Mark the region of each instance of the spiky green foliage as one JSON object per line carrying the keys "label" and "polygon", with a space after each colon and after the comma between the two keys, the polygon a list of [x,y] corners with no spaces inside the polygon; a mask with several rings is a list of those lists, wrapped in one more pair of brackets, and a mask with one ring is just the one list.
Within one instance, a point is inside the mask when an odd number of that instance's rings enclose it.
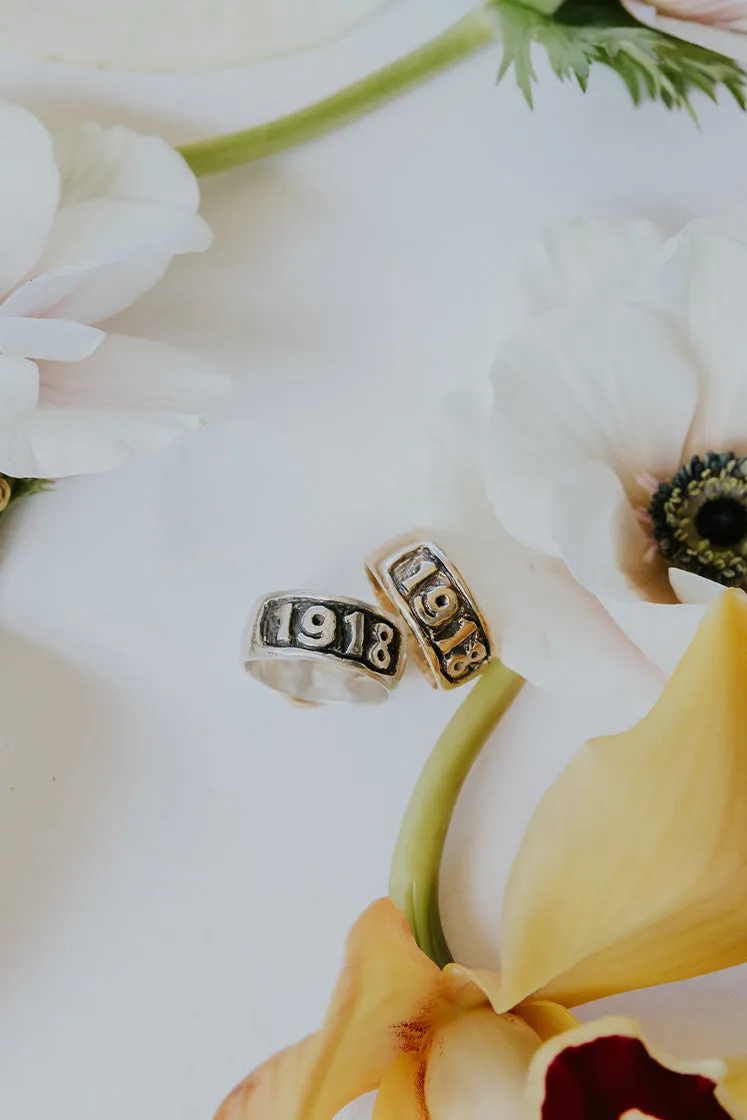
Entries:
{"label": "spiky green foliage", "polygon": [[562,80],[575,78],[582,89],[586,89],[591,68],[596,63],[612,68],[622,78],[636,105],[646,99],[659,100],[669,109],[683,109],[696,119],[690,95],[698,89],[715,101],[720,86],[726,89],[744,110],[747,74],[736,62],[706,49],[643,26],[635,21],[617,0],[567,0],[557,5],[550,0],[487,0],[487,6],[497,17],[504,56],[498,76],[502,78],[513,66],[518,84],[531,106],[532,102],[532,84],[536,79],[531,60],[531,49],[534,42],[545,49],[554,72]]}
{"label": "spiky green foliage", "polygon": [[[48,480],[33,478],[14,478],[0,473],[0,480],[2,480],[10,486],[10,497],[6,509],[11,507],[15,502],[24,498],[43,491],[51,487],[52,482]],[[5,492],[7,495],[7,488]]]}

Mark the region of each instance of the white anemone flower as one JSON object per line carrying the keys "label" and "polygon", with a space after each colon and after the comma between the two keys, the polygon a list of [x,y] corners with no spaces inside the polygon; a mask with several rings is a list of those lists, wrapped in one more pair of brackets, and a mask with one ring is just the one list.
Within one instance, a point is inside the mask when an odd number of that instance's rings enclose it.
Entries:
{"label": "white anemone flower", "polygon": [[35,116],[19,106],[0,102],[0,147],[3,152],[3,173],[0,177],[0,471],[15,477],[53,477],[112,469],[135,453],[155,451],[197,423],[228,386],[227,379],[213,374],[202,360],[166,344],[105,332],[92,324],[122,311],[163,276],[174,254],[205,251],[211,243],[210,229],[198,214],[198,182],[181,157],[163,140],[118,127],[107,129],[85,122],[51,135]]}
{"label": "white anemone flower", "polygon": [[393,0],[197,0],[129,0],[125,3],[115,0],[35,0],[2,0],[2,19],[0,23],[0,45],[25,53],[91,66],[141,70],[200,70],[240,65],[252,61],[303,50],[341,36]]}
{"label": "white anemone flower", "polygon": [[637,20],[662,32],[704,47],[733,59],[743,64],[747,62],[747,2],[742,0],[650,0],[623,0],[623,4]]}
{"label": "white anemone flower", "polygon": [[534,313],[503,342],[494,370],[492,411],[487,392],[475,406],[465,391],[451,405],[449,417],[450,454],[432,466],[427,504],[421,499],[415,516],[433,528],[475,591],[495,632],[503,660],[523,676],[544,687],[608,690],[635,687],[671,672],[691,640],[707,606],[727,586],[747,588],[747,210],[720,221],[697,221],[670,241],[648,223],[570,222],[552,232],[530,278]]}

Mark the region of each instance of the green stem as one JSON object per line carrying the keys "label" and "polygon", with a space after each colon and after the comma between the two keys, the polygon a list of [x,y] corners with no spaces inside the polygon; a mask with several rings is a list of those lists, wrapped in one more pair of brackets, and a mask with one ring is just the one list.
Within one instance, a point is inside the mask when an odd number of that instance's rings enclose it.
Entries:
{"label": "green stem", "polygon": [[404,911],[419,947],[441,967],[452,960],[440,920],[438,894],[440,868],[446,836],[457,799],[466,778],[481,749],[524,683],[523,679],[496,660],[488,668],[472,689],[439,738],[423,770],[412,795],[401,826],[392,861],[390,880],[390,896]]}
{"label": "green stem", "polygon": [[496,39],[495,22],[480,5],[441,35],[398,60],[363,79],[304,109],[253,128],[182,146],[180,150],[196,175],[206,175],[261,159],[330,132],[374,109],[443,70],[466,58]]}

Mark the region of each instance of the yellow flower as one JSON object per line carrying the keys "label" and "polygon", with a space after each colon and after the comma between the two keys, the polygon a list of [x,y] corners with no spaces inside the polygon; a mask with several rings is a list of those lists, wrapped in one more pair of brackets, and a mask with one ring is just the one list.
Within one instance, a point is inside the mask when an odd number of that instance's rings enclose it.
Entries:
{"label": "yellow flower", "polygon": [[681,1062],[656,1052],[647,1044],[635,1022],[622,1015],[598,1020],[557,1037],[543,1046],[532,1061],[528,1078],[528,1107],[523,1115],[550,1120],[643,1120],[649,1117],[664,1120],[743,1120],[747,1103],[747,1065],[744,1060]]}
{"label": "yellow flower", "polygon": [[233,1091],[218,1113],[218,1120],[331,1120],[344,1105],[369,1090],[378,1089],[374,1120],[396,1116],[401,1120],[426,1116],[455,1115],[458,1108],[477,1107],[478,1097],[514,1110],[521,1105],[529,1062],[543,1039],[576,1024],[576,1020],[561,1007],[537,1000],[515,1014],[497,1015],[490,1005],[489,992],[497,978],[449,965],[442,971],[417,947],[401,912],[389,899],[382,899],[367,909],[350,932],[345,965],[322,1030],[272,1058]]}
{"label": "yellow flower", "polygon": [[[629,732],[589,742],[541,801],[519,851],[505,897],[501,976],[452,964],[441,970],[418,949],[400,912],[387,900],[374,903],[351,932],[345,967],[323,1029],[265,1063],[227,1098],[217,1120],[331,1120],[347,1102],[378,1088],[373,1120],[520,1120],[525,1115],[546,1120],[616,1120],[649,1115],[664,1120],[746,1117],[745,1066],[714,1062],[685,1066],[652,1055],[629,1020],[605,1020],[580,1029],[567,1008],[611,994],[686,978],[747,961],[747,595],[729,589],[712,606],[691,645],[651,713]],[[667,1109],[654,1111],[653,1084]],[[689,1112],[675,1104],[687,1090]],[[527,1083],[533,1108],[524,1112]]]}

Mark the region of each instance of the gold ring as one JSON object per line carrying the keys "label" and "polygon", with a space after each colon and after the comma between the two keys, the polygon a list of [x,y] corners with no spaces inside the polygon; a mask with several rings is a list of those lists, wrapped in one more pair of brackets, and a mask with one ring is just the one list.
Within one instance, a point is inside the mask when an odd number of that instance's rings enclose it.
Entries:
{"label": "gold ring", "polygon": [[384,546],[366,561],[366,570],[380,600],[386,607],[395,607],[402,616],[417,643],[419,655],[416,659],[435,687],[450,689],[467,683],[485,668],[493,655],[493,648],[486,621],[472,593],[458,570],[437,544],[414,534]]}

